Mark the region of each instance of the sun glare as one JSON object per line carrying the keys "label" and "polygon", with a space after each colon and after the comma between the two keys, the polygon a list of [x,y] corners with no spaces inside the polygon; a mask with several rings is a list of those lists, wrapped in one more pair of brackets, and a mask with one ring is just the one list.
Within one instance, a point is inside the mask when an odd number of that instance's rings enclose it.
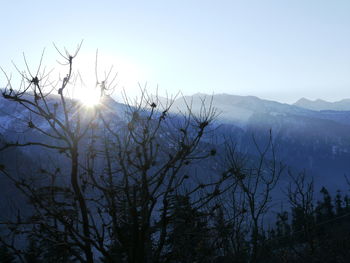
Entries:
{"label": "sun glare", "polygon": [[[96,52],[90,52],[88,51],[80,55],[75,62],[75,67],[77,71],[78,78],[76,83],[74,83],[74,87],[67,93],[70,97],[79,101],[85,107],[97,107],[101,102],[101,92],[105,95],[111,95],[117,85],[120,91],[127,87],[128,89],[128,95],[132,96],[139,93],[139,88],[138,83],[145,83],[145,73],[143,68],[141,71],[141,66],[136,63],[134,63],[132,59],[120,55],[116,55],[112,53],[108,55],[99,54],[96,59]],[[102,89],[101,84],[99,84],[106,81],[108,85],[106,88]],[[113,95],[118,96],[118,93]]]}
{"label": "sun glare", "polygon": [[100,102],[101,97],[101,93],[99,89],[97,88],[83,88],[76,91],[74,97],[80,101],[84,106],[89,107],[93,107],[97,106]]}

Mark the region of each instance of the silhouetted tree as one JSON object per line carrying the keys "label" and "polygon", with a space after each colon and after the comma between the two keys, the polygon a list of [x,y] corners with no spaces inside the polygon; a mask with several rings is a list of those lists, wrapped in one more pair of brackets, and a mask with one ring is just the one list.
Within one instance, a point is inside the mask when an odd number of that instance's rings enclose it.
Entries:
{"label": "silhouetted tree", "polygon": [[6,246],[2,245],[1,247],[0,245],[0,263],[14,263],[15,261],[15,256]]}
{"label": "silhouetted tree", "polygon": [[277,214],[276,227],[276,238],[280,239],[279,240],[279,245],[283,247],[283,246],[287,246],[290,241],[291,237],[291,227],[289,224],[288,212],[284,211]]}
{"label": "silhouetted tree", "polygon": [[26,263],[42,263],[41,256],[43,252],[40,248],[39,243],[34,236],[29,236],[28,239],[28,245],[24,253],[24,258]]}
{"label": "silhouetted tree", "polygon": [[225,168],[227,168],[223,175],[230,175],[237,186],[235,193],[235,195],[242,195],[241,200],[244,200],[243,210],[246,214],[246,224],[250,225],[251,238],[250,243],[251,247],[250,258],[250,262],[258,262],[261,255],[262,255],[264,244],[264,233],[263,224],[264,216],[268,211],[270,207],[271,197],[272,192],[284,170],[284,165],[277,160],[275,152],[275,147],[272,138],[271,130],[266,143],[264,147],[259,146],[255,139],[253,139],[257,152],[257,158],[248,158],[239,154],[235,150],[235,145],[228,143],[226,146]]}
{"label": "silhouetted tree", "polygon": [[334,203],[335,201],[335,211],[337,216],[339,216],[343,215],[344,211],[343,202],[340,190],[337,190],[337,192],[336,197]]}
{"label": "silhouetted tree", "polygon": [[[169,231],[170,213],[170,200],[175,192],[188,197],[194,209],[198,209],[217,197],[229,187],[222,185],[226,179],[216,175],[210,182],[205,178],[197,179],[196,173],[191,172],[192,164],[215,157],[215,149],[209,148],[200,142],[212,120],[215,114],[212,108],[203,106],[202,110],[198,116],[192,115],[190,108],[185,115],[178,116],[172,115],[169,111],[171,103],[163,108],[153,101],[146,94],[136,107],[128,107],[127,116],[127,126],[107,122],[106,117],[101,113],[100,117],[103,121],[107,133],[101,150],[107,169],[97,170],[90,174],[94,187],[103,191],[109,219],[105,224],[111,224],[114,230],[109,237],[115,244],[119,244],[126,254],[129,262],[158,262],[162,256]],[[99,160],[95,157],[90,159],[91,164]],[[99,180],[102,173],[104,180]],[[153,242],[155,235],[157,241]],[[149,108],[142,106],[147,104]]]}
{"label": "silhouetted tree", "polygon": [[[222,183],[230,177],[213,174],[210,180],[206,178],[198,179],[191,165],[212,158],[216,155],[216,150],[202,142],[216,114],[212,104],[207,105],[203,102],[199,114],[193,114],[190,106],[181,114],[170,114],[171,99],[164,105],[150,97],[143,90],[141,100],[133,106],[126,98],[124,117],[113,111],[110,98],[101,92],[101,105],[91,108],[86,108],[78,101],[68,95],[79,81],[79,73],[74,73],[73,62],[81,46],[77,50],[72,56],[68,51],[64,53],[57,49],[64,60],[68,73],[54,86],[40,64],[36,73],[32,74],[26,62],[28,73],[19,72],[23,79],[22,87],[12,87],[11,79],[7,76],[8,84],[2,92],[3,98],[24,109],[26,114],[25,126],[34,133],[41,135],[34,140],[24,138],[14,142],[6,142],[0,149],[1,153],[10,148],[34,147],[51,150],[45,160],[29,174],[16,175],[4,168],[0,172],[8,177],[29,201],[33,214],[6,222],[9,227],[0,242],[14,244],[14,248],[21,259],[20,250],[16,250],[23,236],[30,236],[44,248],[40,256],[45,256],[47,261],[76,261],[92,263],[100,256],[106,262],[159,262],[164,254],[171,226],[170,200],[175,192],[187,197],[194,212],[209,204],[230,187]],[[96,74],[96,85],[103,85],[104,90],[114,79],[109,82],[110,73],[100,82]],[[53,255],[55,251],[67,251],[66,255],[61,256]],[[50,156],[57,158],[58,162],[51,161]]]}
{"label": "silhouetted tree", "polygon": [[334,206],[333,206],[331,197],[328,191],[325,187],[322,187],[320,191],[320,192],[322,195],[323,200],[318,202],[316,209],[316,219],[318,223],[324,222],[334,217],[334,212],[333,210]]}
{"label": "silhouetted tree", "polygon": [[185,263],[196,262],[212,262],[215,252],[212,248],[211,243],[212,241],[210,231],[208,224],[208,218],[206,214],[193,208],[189,199],[187,196],[178,196],[176,194],[170,202],[169,221],[170,219],[169,226],[170,228],[168,237],[166,241],[166,245],[168,252],[165,256],[165,262],[181,262]]}
{"label": "silhouetted tree", "polygon": [[289,202],[291,206],[292,214],[292,229],[294,238],[299,242],[303,243],[306,242],[308,246],[309,253],[312,255],[315,250],[315,240],[316,228],[315,224],[314,191],[314,186],[313,179],[307,179],[305,172],[300,173],[296,176],[289,172],[289,176],[291,180],[288,188],[287,195]]}

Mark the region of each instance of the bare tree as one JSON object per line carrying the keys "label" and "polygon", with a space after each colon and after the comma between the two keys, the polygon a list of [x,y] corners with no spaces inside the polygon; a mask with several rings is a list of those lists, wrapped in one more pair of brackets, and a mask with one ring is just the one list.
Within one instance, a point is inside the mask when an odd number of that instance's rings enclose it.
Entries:
{"label": "bare tree", "polygon": [[214,243],[218,255],[217,262],[247,262],[249,251],[249,237],[250,227],[247,223],[249,220],[246,197],[243,191],[238,191],[238,184],[234,184],[229,191],[227,195],[222,195],[219,200],[214,219]]}
{"label": "bare tree", "polygon": [[[7,79],[7,84],[2,93],[3,98],[20,106],[29,114],[24,117],[28,127],[44,137],[39,141],[29,141],[25,140],[14,142],[7,142],[0,150],[3,151],[11,147],[23,147],[38,146],[47,149],[55,150],[67,157],[70,168],[68,169],[70,181],[69,188],[64,190],[73,194],[74,205],[78,210],[77,226],[74,225],[68,217],[62,215],[61,211],[56,211],[54,207],[48,205],[47,200],[43,199],[37,192],[38,189],[27,180],[18,180],[12,175],[1,171],[11,178],[27,197],[33,202],[36,209],[43,219],[47,216],[54,218],[64,227],[64,231],[70,233],[72,245],[69,241],[66,245],[67,248],[78,246],[82,251],[84,256],[76,255],[81,261],[88,262],[93,262],[93,254],[92,250],[93,244],[90,225],[89,210],[86,199],[82,190],[82,183],[79,171],[79,164],[82,160],[79,156],[79,152],[82,146],[83,139],[93,127],[97,114],[97,110],[90,110],[87,114],[79,101],[67,97],[77,83],[78,75],[73,73],[73,62],[81,47],[81,43],[72,55],[66,49],[64,53],[57,49],[63,60],[62,64],[67,67],[67,72],[64,78],[59,80],[57,83],[52,83],[50,79],[50,72],[46,73],[42,65],[43,54],[39,66],[34,75],[30,70],[24,55],[24,59],[27,71],[23,72],[17,69],[22,79],[20,87],[13,87],[10,78],[5,72],[3,72]],[[58,171],[64,167],[57,167]],[[70,201],[66,200],[65,206]],[[42,126],[48,126],[48,129]],[[52,188],[57,185],[51,185]]]}
{"label": "bare tree", "polygon": [[306,239],[310,253],[313,254],[315,250],[315,243],[316,227],[315,223],[314,190],[314,186],[313,179],[308,179],[305,172],[300,173],[295,176],[289,170],[289,175],[291,182],[288,187],[287,196],[292,209],[293,214],[293,218],[292,226],[296,236],[302,235],[302,239]]}
{"label": "bare tree", "polygon": [[227,169],[225,173],[232,176],[237,184],[237,188],[234,194],[243,197],[244,203],[242,207],[243,211],[247,213],[247,222],[251,227],[251,249],[250,262],[257,262],[262,251],[262,239],[264,223],[264,217],[270,208],[271,204],[272,193],[280,177],[284,170],[284,165],[277,160],[275,152],[275,146],[272,139],[272,135],[270,131],[270,135],[265,146],[261,148],[253,137],[257,153],[257,157],[248,157],[236,152],[235,147],[232,143],[226,143],[226,158],[225,160]]}
{"label": "bare tree", "polygon": [[[108,122],[102,112],[100,117],[104,124],[106,138],[102,150],[107,169],[102,170],[91,174],[93,185],[105,193],[108,219],[104,225],[111,225],[114,230],[108,237],[114,245],[119,246],[130,262],[159,262],[165,249],[170,223],[170,204],[175,195],[181,195],[187,197],[194,209],[199,209],[227,190],[227,186],[222,183],[227,179],[217,176],[210,181],[208,176],[200,178],[194,172],[194,165],[215,155],[216,150],[201,142],[215,115],[215,111],[210,104],[208,108],[203,102],[201,111],[198,115],[194,115],[189,108],[185,114],[175,115],[170,113],[171,101],[166,105],[160,105],[158,101],[154,101],[144,92],[141,101],[135,106],[129,107],[126,114],[127,126],[122,126]],[[96,158],[92,158],[90,163],[98,162]],[[101,177],[109,179],[100,181],[101,174],[106,174]],[[101,214],[101,219],[107,217]],[[124,231],[129,228],[129,232]]]}
{"label": "bare tree", "polygon": [[92,263],[101,257],[105,262],[160,262],[166,246],[166,240],[169,234],[170,210],[170,200],[177,195],[186,196],[194,209],[201,209],[230,188],[225,182],[229,176],[213,175],[211,178],[195,173],[195,166],[203,160],[210,160],[216,154],[216,150],[203,140],[216,114],[212,105],[203,103],[199,114],[193,114],[190,107],[182,114],[170,114],[171,99],[164,105],[142,92],[141,100],[134,106],[126,100],[125,113],[115,112],[110,99],[105,94],[105,89],[111,87],[110,72],[102,82],[96,77],[96,85],[101,86],[101,106],[86,109],[80,102],[69,97],[69,93],[79,81],[79,73],[73,71],[73,62],[80,48],[80,44],[73,56],[66,50],[62,52],[56,48],[63,59],[67,68],[67,74],[54,85],[41,65],[42,58],[36,74],[32,74],[26,61],[27,73],[18,72],[23,77],[22,85],[18,88],[12,87],[11,78],[4,72],[7,79],[7,86],[1,93],[5,99],[23,107],[27,113],[25,122],[28,128],[42,136],[37,140],[22,140],[14,142],[6,142],[0,149],[3,153],[10,148],[35,147],[52,150],[52,156],[57,156],[57,152],[63,156],[58,163],[44,161],[43,168],[36,170],[34,175],[18,177],[2,166],[1,172],[9,178],[30,202],[33,212],[24,218],[20,217],[2,223],[8,226],[6,238],[1,238],[1,242],[16,253],[24,263],[23,250],[18,244],[18,240],[32,236],[51,246],[64,249],[69,252],[68,260]]}

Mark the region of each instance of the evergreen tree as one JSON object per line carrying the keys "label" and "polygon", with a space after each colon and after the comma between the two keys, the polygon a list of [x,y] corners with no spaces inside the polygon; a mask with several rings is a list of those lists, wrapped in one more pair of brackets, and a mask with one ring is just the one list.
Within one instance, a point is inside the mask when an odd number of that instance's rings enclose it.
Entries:
{"label": "evergreen tree", "polygon": [[337,192],[335,202],[335,207],[336,215],[339,216],[343,215],[344,210],[343,206],[343,202],[342,197],[340,191],[341,190],[337,190]]}
{"label": "evergreen tree", "polygon": [[15,256],[11,253],[7,247],[3,245],[3,246],[0,247],[0,263],[14,263],[15,261]]}
{"label": "evergreen tree", "polygon": [[41,258],[42,252],[41,248],[39,246],[38,242],[34,237],[30,236],[28,238],[28,243],[27,248],[25,252],[24,257],[26,261],[26,263],[40,263],[42,262]]}
{"label": "evergreen tree", "polygon": [[334,207],[332,203],[332,199],[328,191],[325,187],[322,187],[321,191],[319,192],[322,194],[323,198],[323,200],[319,202],[318,203],[316,210],[316,218],[318,223],[324,222],[334,217],[334,213],[333,209]]}
{"label": "evergreen tree", "polygon": [[57,242],[53,242],[45,241],[44,240],[40,242],[40,247],[42,250],[42,262],[49,263],[68,263],[75,262],[72,258],[72,256],[68,251],[65,244],[64,246],[63,242],[62,245],[58,245]]}
{"label": "evergreen tree", "polygon": [[179,262],[183,263],[202,262],[210,262],[214,255],[210,240],[210,232],[207,223],[207,216],[201,212],[192,207],[189,198],[186,196],[175,196],[172,202],[171,212],[170,213],[171,227],[167,244],[169,248],[169,253],[167,257],[168,262]]}
{"label": "evergreen tree", "polygon": [[284,246],[289,242],[290,238],[291,231],[291,227],[288,222],[288,212],[285,211],[277,214],[276,229],[276,237],[279,238],[280,238],[280,245],[283,246]]}
{"label": "evergreen tree", "polygon": [[346,196],[345,194],[344,199],[344,212],[347,213],[350,211],[350,200],[347,194]]}
{"label": "evergreen tree", "polygon": [[216,238],[216,246],[219,251],[220,251],[219,254],[222,258],[226,258],[229,253],[230,249],[230,243],[229,239],[231,226],[226,222],[224,212],[222,208],[220,207],[217,211],[214,217],[214,226]]}

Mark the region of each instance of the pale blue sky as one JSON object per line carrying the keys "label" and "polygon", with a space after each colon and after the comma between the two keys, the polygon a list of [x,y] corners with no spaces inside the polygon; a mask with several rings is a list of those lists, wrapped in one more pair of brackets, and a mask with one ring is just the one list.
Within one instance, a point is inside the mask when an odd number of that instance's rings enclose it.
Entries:
{"label": "pale blue sky", "polygon": [[92,56],[98,47],[101,56],[108,57],[108,63],[113,63],[119,74],[119,84],[133,95],[138,82],[148,82],[149,87],[154,88],[158,84],[161,91],[167,90],[170,94],[180,90],[185,94],[201,93],[226,93],[242,95],[252,95],[284,102],[293,102],[301,97],[335,100],[350,96],[350,1],[296,0],[216,1],[164,1],[72,1],[29,1],[1,0],[1,21],[0,26],[1,38],[0,65],[9,71],[14,71],[10,62],[21,63],[21,55],[24,51],[35,66],[43,48],[47,48],[46,64],[52,65],[55,53],[52,42],[60,46],[74,47],[80,40],[84,39],[81,58]]}

